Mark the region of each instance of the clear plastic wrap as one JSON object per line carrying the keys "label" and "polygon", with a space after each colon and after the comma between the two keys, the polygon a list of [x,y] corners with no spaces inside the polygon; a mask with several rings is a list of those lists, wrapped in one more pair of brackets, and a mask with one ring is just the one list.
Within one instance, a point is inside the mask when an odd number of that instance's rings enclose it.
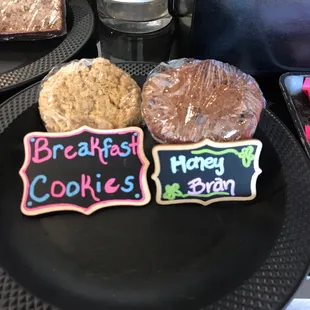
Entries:
{"label": "clear plastic wrap", "polygon": [[66,18],[66,7],[65,0],[2,0],[0,3],[0,41],[15,40],[37,40],[53,38],[65,35],[67,33]]}
{"label": "clear plastic wrap", "polygon": [[198,142],[207,138],[216,141],[231,141],[248,139],[252,137],[259,121],[261,112],[266,103],[260,88],[254,78],[242,72],[233,66],[214,60],[179,59],[158,65],[149,75],[142,91],[142,115],[154,139],[161,143],[181,143]]}
{"label": "clear plastic wrap", "polygon": [[51,132],[65,132],[73,130],[85,125],[95,129],[111,129],[122,128],[130,126],[139,126],[142,120],[141,115],[141,90],[135,81],[124,71],[104,58],[76,60],[53,69],[43,80],[41,84],[41,90],[39,96],[39,109],[41,117],[47,130]]}

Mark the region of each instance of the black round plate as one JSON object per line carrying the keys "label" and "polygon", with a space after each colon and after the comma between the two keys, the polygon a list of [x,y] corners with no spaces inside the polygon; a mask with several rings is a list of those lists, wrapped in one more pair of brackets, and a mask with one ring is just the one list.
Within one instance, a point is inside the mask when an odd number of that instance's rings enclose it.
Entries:
{"label": "black round plate", "polygon": [[0,43],[0,93],[32,81],[47,73],[54,66],[67,61],[73,57],[86,43],[90,38],[93,32],[94,26],[94,17],[91,8],[86,0],[70,0],[67,5],[67,34],[63,37],[40,41],[22,42],[4,41]]}
{"label": "black round plate", "polygon": [[[154,200],[144,208],[111,208],[99,211],[88,217],[75,213],[60,213],[32,218],[23,216],[20,211],[22,184],[18,172],[23,162],[23,138],[26,133],[44,129],[38,113],[37,102],[38,84],[27,89],[6,102],[0,109],[0,160],[0,264],[23,286],[40,298],[62,309],[139,310],[151,310],[262,309],[266,310],[281,309],[290,299],[306,273],[310,256],[310,227],[308,218],[310,195],[310,167],[308,161],[296,140],[279,120],[267,110],[263,113],[256,135],[264,144],[260,162],[263,172],[258,181],[258,196],[254,201],[243,203],[220,203],[205,208],[197,205],[157,206]],[[5,273],[0,274],[0,296],[9,309],[47,309],[47,305],[25,292]],[[152,66],[127,65],[120,65],[143,83],[143,77]],[[150,151],[155,142],[146,131],[145,144],[146,155],[151,159]],[[151,190],[154,195],[154,183],[149,179]]]}

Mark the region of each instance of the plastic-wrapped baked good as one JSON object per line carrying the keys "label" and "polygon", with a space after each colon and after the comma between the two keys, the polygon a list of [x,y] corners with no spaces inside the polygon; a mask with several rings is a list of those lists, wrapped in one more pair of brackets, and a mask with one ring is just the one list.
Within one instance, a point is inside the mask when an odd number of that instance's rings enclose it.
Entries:
{"label": "plastic-wrapped baked good", "polygon": [[179,59],[160,64],[149,75],[142,92],[142,115],[154,139],[161,143],[180,143],[197,142],[207,138],[216,141],[231,141],[251,138],[255,131],[260,118],[261,111],[265,106],[265,100],[261,91],[254,78],[242,72],[233,66],[214,60]]}
{"label": "plastic-wrapped baked good", "polygon": [[66,34],[67,29],[66,26],[66,8],[64,0],[15,0],[14,1],[8,0],[0,0],[0,40],[23,40],[44,39],[56,37]]}
{"label": "plastic-wrapped baked good", "polygon": [[41,89],[39,96],[39,109],[41,117],[47,130],[53,132],[64,132],[73,130],[85,125],[97,129],[114,129],[140,125],[142,120],[140,107],[141,105],[141,90],[134,80],[126,73],[121,69],[104,58],[97,58],[92,60],[83,59],[79,61],[74,61],[52,70],[45,78],[42,82]]}

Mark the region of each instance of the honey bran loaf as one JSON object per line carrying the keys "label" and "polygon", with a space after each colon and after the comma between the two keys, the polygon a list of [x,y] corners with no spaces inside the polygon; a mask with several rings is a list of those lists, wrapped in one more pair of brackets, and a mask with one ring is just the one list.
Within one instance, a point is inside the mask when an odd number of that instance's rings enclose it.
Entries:
{"label": "honey bran loaf", "polygon": [[242,72],[233,66],[214,60],[199,61],[195,60],[178,60],[160,66],[152,72],[144,85],[142,93],[142,115],[154,139],[161,143],[179,143],[198,142],[207,138],[216,141],[231,141],[251,138],[255,131],[263,108],[265,104],[265,100],[261,91],[254,78]]}

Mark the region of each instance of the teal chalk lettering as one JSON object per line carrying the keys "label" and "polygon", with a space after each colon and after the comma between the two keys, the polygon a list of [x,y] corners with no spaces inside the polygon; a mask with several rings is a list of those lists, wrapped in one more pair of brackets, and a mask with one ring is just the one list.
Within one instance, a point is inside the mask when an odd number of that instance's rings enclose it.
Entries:
{"label": "teal chalk lettering", "polygon": [[127,176],[124,182],[127,187],[122,186],[121,189],[123,192],[127,193],[131,192],[134,188],[134,182],[133,184],[134,176]]}
{"label": "teal chalk lettering", "polygon": [[94,156],[94,154],[89,150],[89,146],[87,142],[80,142],[78,145],[79,149],[78,152],[78,156],[82,157],[89,156]]}
{"label": "teal chalk lettering", "polygon": [[72,197],[76,195],[80,192],[80,185],[77,183],[79,182],[71,181],[67,184],[66,190],[66,194],[68,197]]}
{"label": "teal chalk lettering", "polygon": [[200,170],[204,171],[204,168],[209,169],[214,169],[215,165],[215,161],[216,159],[212,157],[208,157],[204,159],[204,164],[202,169]]}
{"label": "teal chalk lettering", "polygon": [[224,157],[219,158],[213,157],[207,157],[207,158],[195,156],[188,159],[183,155],[179,155],[178,157],[174,156],[170,158],[171,171],[175,174],[176,173],[181,169],[182,172],[185,173],[188,171],[199,170],[203,172],[206,170],[210,170],[215,169],[215,172],[217,176],[219,176],[223,175],[225,171],[224,162]]}
{"label": "teal chalk lettering", "polygon": [[184,173],[186,173],[187,168],[186,167],[186,158],[184,155],[180,155],[177,160],[176,156],[171,157],[170,160],[171,170],[174,174],[178,172],[178,168],[180,165],[183,172]]}
{"label": "teal chalk lettering", "polygon": [[215,168],[219,168],[215,170],[215,172],[217,176],[221,176],[223,175],[225,171],[224,162],[224,157],[223,157],[216,159]]}
{"label": "teal chalk lettering", "polygon": [[41,181],[41,183],[45,184],[47,181],[47,177],[44,175],[37,175],[32,181],[30,185],[29,191],[29,195],[32,200],[38,203],[41,203],[49,199],[50,195],[46,193],[46,194],[40,197],[36,196],[35,192],[35,188],[38,182]]}
{"label": "teal chalk lettering", "polygon": [[56,144],[58,145],[54,145],[52,149],[53,149],[53,154],[52,158],[55,159],[57,159],[57,151],[60,150],[64,150],[64,146],[61,144]]}
{"label": "teal chalk lettering", "polygon": [[[102,184],[100,180],[96,182],[96,191],[97,193],[101,193],[102,189]],[[101,174],[99,172],[98,174],[97,172],[96,176],[99,180],[101,178]]]}
{"label": "teal chalk lettering", "polygon": [[129,147],[129,143],[126,141],[121,143],[121,148],[126,152],[121,153],[120,156],[122,157],[126,157],[130,155],[131,153],[131,148]]}
{"label": "teal chalk lettering", "polygon": [[197,158],[198,157],[193,157],[195,158],[190,158],[187,162],[186,167],[187,165],[187,169],[191,171],[199,168],[199,164]]}

